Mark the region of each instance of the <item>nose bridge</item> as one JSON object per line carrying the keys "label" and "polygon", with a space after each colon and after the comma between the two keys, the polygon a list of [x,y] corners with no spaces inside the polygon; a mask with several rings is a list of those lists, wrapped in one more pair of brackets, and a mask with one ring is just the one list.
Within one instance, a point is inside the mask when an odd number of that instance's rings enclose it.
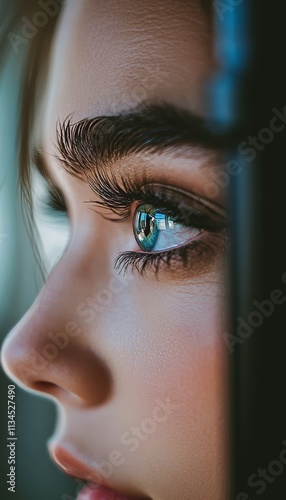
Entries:
{"label": "nose bridge", "polygon": [[[11,378],[21,385],[27,388],[50,394],[60,399],[71,400],[87,404],[101,403],[108,395],[111,384],[111,376],[108,368],[96,350],[95,323],[88,325],[77,313],[78,304],[87,296],[93,294],[92,289],[96,280],[83,260],[75,260],[72,253],[68,252],[66,256],[56,266],[49,277],[46,284],[30,309],[10,333],[4,342],[2,349],[2,359],[3,367]],[[89,343],[92,338],[93,345],[92,349]],[[101,283],[103,278],[103,273],[101,273]]]}

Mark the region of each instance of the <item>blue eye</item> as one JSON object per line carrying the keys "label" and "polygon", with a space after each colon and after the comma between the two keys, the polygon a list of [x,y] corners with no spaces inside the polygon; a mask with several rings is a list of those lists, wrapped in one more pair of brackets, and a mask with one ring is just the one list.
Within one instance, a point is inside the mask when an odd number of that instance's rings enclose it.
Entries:
{"label": "blue eye", "polygon": [[204,230],[194,227],[188,227],[176,221],[176,218],[164,212],[164,210],[155,208],[149,204],[140,204],[135,210],[133,222],[133,229],[136,240],[141,250],[148,252],[160,252],[175,248],[183,245],[200,234]]}

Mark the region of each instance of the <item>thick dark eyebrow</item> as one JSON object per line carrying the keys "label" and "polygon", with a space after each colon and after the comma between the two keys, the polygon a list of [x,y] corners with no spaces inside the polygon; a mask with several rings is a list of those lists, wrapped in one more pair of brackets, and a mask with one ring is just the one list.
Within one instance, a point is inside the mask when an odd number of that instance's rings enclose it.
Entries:
{"label": "thick dark eyebrow", "polygon": [[[116,115],[89,118],[73,123],[70,115],[62,122],[57,122],[56,133],[57,160],[71,174],[81,178],[87,175],[90,170],[100,168],[128,156],[146,152],[153,154],[161,153],[167,150],[177,152],[185,146],[216,150],[221,149],[221,145],[217,144],[213,133],[205,119],[185,110],[181,110],[169,105],[149,105],[133,111]],[[34,150],[33,160],[39,171],[47,178],[44,158],[40,148]]]}

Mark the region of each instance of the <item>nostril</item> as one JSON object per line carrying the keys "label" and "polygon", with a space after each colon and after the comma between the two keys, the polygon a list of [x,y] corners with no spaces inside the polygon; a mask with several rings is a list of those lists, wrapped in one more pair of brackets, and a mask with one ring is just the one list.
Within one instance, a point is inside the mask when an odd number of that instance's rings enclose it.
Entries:
{"label": "nostril", "polygon": [[71,405],[82,406],[92,406],[99,405],[109,399],[113,388],[113,381],[109,368],[104,360],[76,337],[75,342],[72,337],[65,348],[58,348],[57,356],[50,359],[42,353],[46,338],[41,329],[36,329],[37,325],[27,322],[24,330],[14,329],[5,340],[2,346],[2,365],[8,376],[22,387],[53,398]]}
{"label": "nostril", "polygon": [[33,381],[29,380],[29,386],[28,386],[30,390],[35,391],[43,396],[51,396],[54,398],[62,401],[67,399],[67,394],[69,399],[71,398],[71,394],[65,389],[51,382],[46,381],[42,380],[37,380]]}
{"label": "nostril", "polygon": [[31,383],[31,388],[35,390],[53,395],[60,390],[63,390],[58,386],[50,382],[42,381],[37,381],[32,384]]}
{"label": "nostril", "polygon": [[70,404],[78,406],[92,406],[95,402],[92,400],[88,401],[87,398],[79,396],[74,392],[69,390],[54,383],[42,380],[38,380],[29,384],[31,389],[41,393],[43,395],[51,396],[57,400],[64,404]]}
{"label": "nostril", "polygon": [[38,380],[31,383],[30,384],[30,388],[39,392],[53,396],[61,400],[64,398],[65,399],[73,397],[73,399],[80,400],[80,398],[76,395],[68,390],[52,382],[42,380]]}

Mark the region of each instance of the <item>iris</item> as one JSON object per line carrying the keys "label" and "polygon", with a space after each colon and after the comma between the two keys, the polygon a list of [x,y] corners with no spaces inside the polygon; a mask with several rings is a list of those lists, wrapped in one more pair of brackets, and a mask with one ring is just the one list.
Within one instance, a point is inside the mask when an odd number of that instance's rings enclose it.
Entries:
{"label": "iris", "polygon": [[168,214],[166,210],[156,208],[149,204],[140,204],[135,210],[133,222],[133,229],[136,240],[141,250],[147,252],[160,252],[181,246],[197,236],[202,232],[202,229],[192,227],[188,227],[176,221],[176,218]]}

